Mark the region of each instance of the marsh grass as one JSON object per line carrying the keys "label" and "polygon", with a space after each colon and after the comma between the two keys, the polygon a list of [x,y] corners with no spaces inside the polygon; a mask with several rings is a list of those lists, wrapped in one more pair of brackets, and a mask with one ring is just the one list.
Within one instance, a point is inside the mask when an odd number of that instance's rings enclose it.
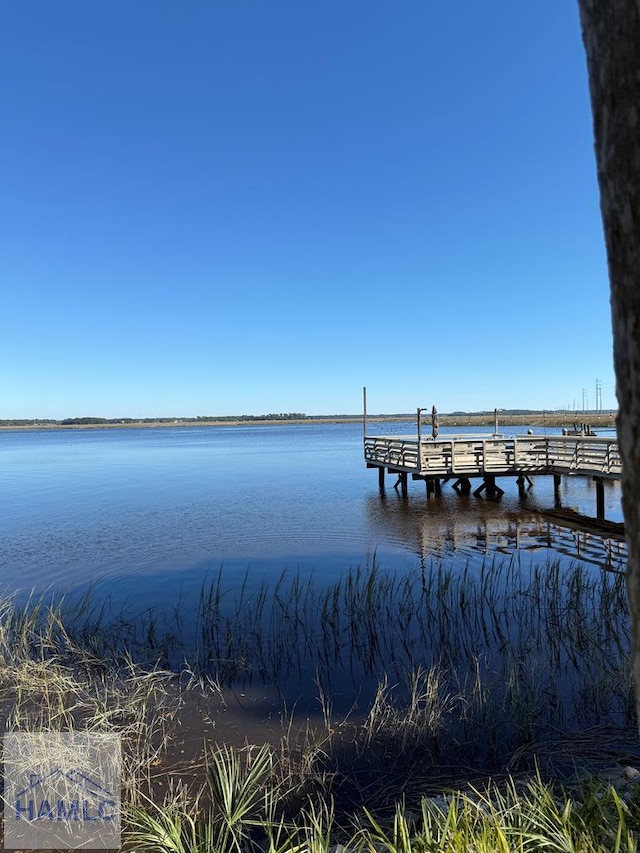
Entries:
{"label": "marsh grass", "polygon": [[637,798],[619,793],[616,787],[593,783],[572,791],[545,783],[538,772],[521,783],[509,778],[499,784],[490,781],[481,787],[452,791],[434,798],[422,797],[414,810],[397,801],[387,818],[378,816],[366,806],[347,823],[337,822],[332,798],[309,797],[292,818],[287,816],[286,802],[289,791],[278,781],[272,781],[276,760],[269,747],[264,747],[253,756],[241,759],[227,750],[214,750],[209,781],[210,803],[203,808],[200,802],[153,804],[147,810],[137,807],[131,810],[128,841],[134,849],[176,853],[323,853],[342,850],[357,853],[484,853],[520,851],[557,851],[561,853],[636,852],[640,819]]}
{"label": "marsh grass", "polygon": [[519,789],[512,780],[501,786],[489,785],[485,789],[468,792],[455,792],[440,802],[423,798],[418,816],[408,815],[401,805],[397,806],[390,826],[384,827],[367,811],[368,825],[355,842],[361,841],[361,848],[372,852],[405,853],[412,851],[476,851],[489,853],[532,850],[584,853],[600,851],[635,851],[638,846],[632,826],[637,827],[630,810],[613,786],[594,788],[588,798],[581,802],[564,790],[555,791],[537,776]]}
{"label": "marsh grass", "polygon": [[370,740],[384,734],[396,750],[392,707],[408,706],[413,723],[402,728],[403,739],[429,740],[443,753],[455,751],[490,768],[524,745],[544,739],[547,732],[611,725],[625,729],[633,724],[634,714],[629,663],[629,626],[624,576],[551,560],[523,567],[518,560],[490,560],[478,568],[436,562],[420,570],[402,574],[384,573],[377,567],[351,570],[343,579],[324,587],[311,578],[282,576],[271,585],[265,582],[251,588],[247,578],[233,597],[227,592],[219,574],[201,596],[193,658],[193,671],[214,677],[221,684],[264,682],[283,685],[320,682],[325,693],[332,696],[334,685],[373,683],[372,694],[350,697],[366,707],[373,703],[367,727]]}
{"label": "marsh grass", "polygon": [[221,685],[320,681],[328,693],[344,675],[377,679],[382,672],[395,682],[417,667],[455,673],[459,685],[476,681],[479,672],[496,672],[505,692],[515,696],[541,687],[560,715],[570,707],[587,717],[629,714],[628,679],[622,676],[629,647],[629,625],[623,576],[552,559],[526,566],[516,559],[487,559],[480,568],[437,561],[419,570],[397,574],[383,571],[377,566],[351,569],[342,579],[330,584],[296,574],[256,582],[247,575],[238,584],[226,580],[220,571],[203,586],[193,619],[178,608],[174,613],[124,612],[107,619],[103,610],[69,626],[84,648],[93,649],[97,657],[130,654],[138,664],[190,670],[195,678],[212,680]]}
{"label": "marsh grass", "polygon": [[247,578],[233,598],[222,594],[220,575],[202,594],[197,618],[193,660],[196,668],[228,684],[239,676],[277,680],[310,667],[325,681],[339,666],[368,673],[383,669],[400,674],[417,665],[451,667],[482,655],[500,656],[509,646],[516,661],[529,652],[541,652],[557,667],[576,665],[584,651],[605,647],[607,655],[626,654],[628,621],[623,576],[590,571],[579,564],[564,566],[554,559],[525,569],[516,561],[487,560],[480,569],[435,563],[427,569],[397,575],[382,572],[374,565],[370,570],[354,569],[343,579],[325,587],[313,579],[282,576],[271,585],[265,582],[250,591]]}
{"label": "marsh grass", "polygon": [[[353,569],[332,585],[296,575],[255,583],[248,575],[234,588],[218,572],[202,589],[194,620],[179,607],[171,614],[126,611],[110,614],[108,602],[32,599],[20,605],[13,599],[0,600],[0,709],[6,730],[116,732],[122,734],[126,802],[137,849],[249,851],[258,843],[268,850],[326,850],[340,838],[356,849],[462,850],[465,833],[473,833],[475,849],[509,849],[512,816],[519,815],[517,849],[533,849],[533,812],[546,814],[544,849],[591,850],[580,834],[584,811],[544,803],[542,775],[524,795],[507,774],[531,773],[537,762],[544,779],[565,777],[601,749],[601,759],[624,754],[624,739],[635,727],[629,662],[629,625],[623,576],[552,560],[524,566],[515,560],[487,560],[481,568],[436,562],[408,574],[385,573],[377,566]],[[159,801],[153,785],[153,768],[164,761],[188,692],[223,697],[225,687],[263,683],[315,692],[318,714],[281,713],[281,743],[235,750],[223,744],[209,751],[204,787],[166,784],[167,800]],[[599,813],[609,844],[631,850],[627,822],[637,826],[637,811],[611,791],[589,801],[591,824]],[[453,795],[444,806],[424,797],[489,774],[506,780],[502,788]],[[354,691],[346,707],[333,708],[335,683],[375,684],[371,693]]]}
{"label": "marsh grass", "polygon": [[[11,598],[0,601],[0,709],[5,731],[33,733],[55,732],[116,733],[121,737],[125,795],[133,800],[149,781],[149,770],[162,750],[169,722],[180,706],[174,693],[168,689],[173,675],[156,668],[142,669],[127,655],[116,661],[98,657],[92,649],[80,644],[66,627],[64,602],[46,604],[43,599],[32,599],[20,606]],[[76,610],[73,618],[80,618],[83,612]]]}

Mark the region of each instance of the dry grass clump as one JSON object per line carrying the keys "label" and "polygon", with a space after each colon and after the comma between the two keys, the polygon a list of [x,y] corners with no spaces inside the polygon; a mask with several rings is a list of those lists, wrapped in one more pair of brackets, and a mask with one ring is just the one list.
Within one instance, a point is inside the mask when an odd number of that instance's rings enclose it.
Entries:
{"label": "dry grass clump", "polygon": [[134,800],[149,781],[149,771],[163,749],[169,724],[179,708],[179,696],[172,687],[173,674],[157,668],[143,669],[127,655],[118,660],[102,659],[76,639],[68,629],[68,624],[81,619],[86,602],[66,611],[64,600],[55,603],[32,599],[20,606],[11,598],[0,599],[0,712],[6,732],[59,732],[116,733],[121,736],[125,795]]}

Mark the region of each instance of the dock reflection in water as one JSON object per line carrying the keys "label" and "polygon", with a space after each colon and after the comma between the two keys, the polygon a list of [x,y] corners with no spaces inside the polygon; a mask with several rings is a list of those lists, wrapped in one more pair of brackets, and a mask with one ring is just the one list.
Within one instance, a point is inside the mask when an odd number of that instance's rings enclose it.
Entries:
{"label": "dock reflection in water", "polygon": [[464,556],[478,563],[490,554],[530,554],[545,551],[610,570],[623,572],[626,568],[627,552],[622,525],[611,524],[606,530],[592,526],[594,520],[569,511],[554,516],[554,510],[532,510],[466,496],[448,495],[428,501],[405,500],[388,491],[385,497],[370,497],[365,507],[371,527],[376,527],[387,540],[392,540],[418,556],[422,562],[434,557]]}

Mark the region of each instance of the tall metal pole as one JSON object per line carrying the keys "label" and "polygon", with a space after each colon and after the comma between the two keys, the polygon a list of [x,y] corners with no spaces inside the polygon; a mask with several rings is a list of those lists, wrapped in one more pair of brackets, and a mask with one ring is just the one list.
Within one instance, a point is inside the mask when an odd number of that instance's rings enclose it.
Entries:
{"label": "tall metal pole", "polygon": [[363,433],[365,438],[367,433],[367,390],[365,385],[363,388]]}

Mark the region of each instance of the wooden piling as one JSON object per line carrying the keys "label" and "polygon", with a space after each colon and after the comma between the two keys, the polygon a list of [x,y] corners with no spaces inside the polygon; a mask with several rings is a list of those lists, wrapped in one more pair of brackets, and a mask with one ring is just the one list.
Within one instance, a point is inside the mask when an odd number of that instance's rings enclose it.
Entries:
{"label": "wooden piling", "polygon": [[442,493],[440,480],[437,478],[425,478],[426,490],[427,497],[433,496],[440,497]]}
{"label": "wooden piling", "polygon": [[471,492],[471,483],[470,479],[465,477],[460,477],[453,483],[452,487],[458,494],[465,495],[469,495]]}
{"label": "wooden piling", "polygon": [[598,520],[605,520],[605,502],[604,483],[603,478],[593,477],[596,487],[596,515]]}
{"label": "wooden piling", "polygon": [[497,484],[495,475],[489,474],[485,474],[481,485],[473,492],[474,496],[479,496],[485,491],[488,498],[498,498],[503,496],[504,492]]}
{"label": "wooden piling", "polygon": [[558,473],[553,475],[554,489],[554,499],[556,507],[561,507],[561,498],[560,491],[561,481],[561,477]]}

